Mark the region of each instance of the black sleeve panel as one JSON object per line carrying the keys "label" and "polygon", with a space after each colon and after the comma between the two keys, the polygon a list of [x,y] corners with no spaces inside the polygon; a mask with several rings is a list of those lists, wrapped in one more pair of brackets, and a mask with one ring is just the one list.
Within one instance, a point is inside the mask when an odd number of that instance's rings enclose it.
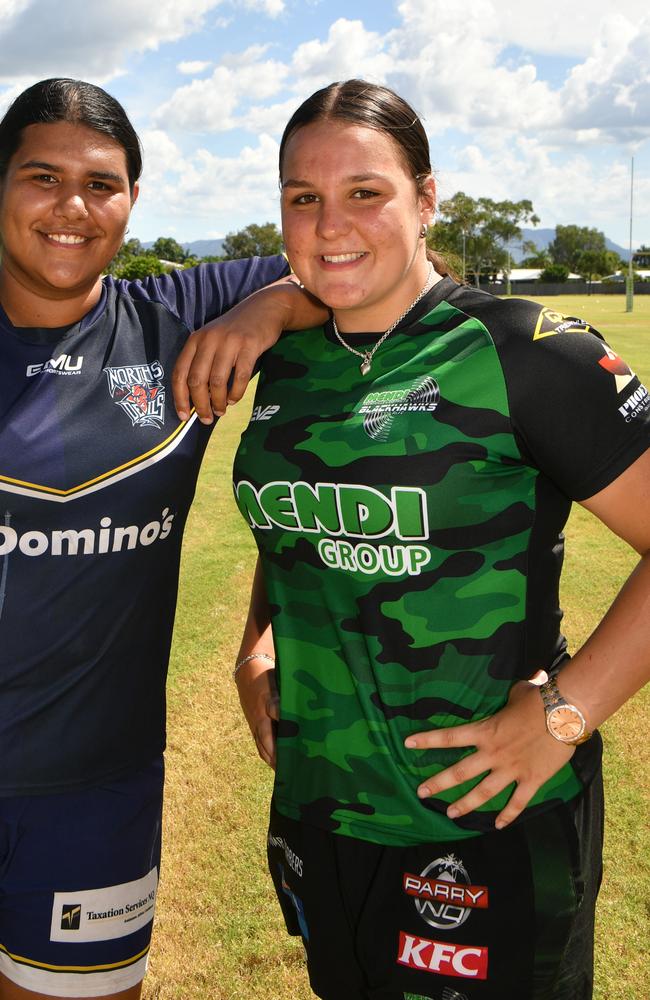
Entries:
{"label": "black sleeve panel", "polygon": [[513,426],[524,460],[544,473],[569,498],[582,501],[603,489],[627,468],[650,446],[650,395],[624,361],[605,342],[600,334],[583,320],[563,316],[541,305],[523,300],[500,300],[488,295],[459,289],[457,295],[468,300],[466,311],[484,323],[498,351],[506,383]]}

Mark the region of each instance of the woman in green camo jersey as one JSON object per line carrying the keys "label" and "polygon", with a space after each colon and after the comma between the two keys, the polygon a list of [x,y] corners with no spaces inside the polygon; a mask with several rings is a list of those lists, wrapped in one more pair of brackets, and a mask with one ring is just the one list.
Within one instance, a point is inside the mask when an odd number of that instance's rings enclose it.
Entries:
{"label": "woman in green camo jersey", "polygon": [[[413,108],[388,89],[354,80],[318,91],[299,108],[285,130],[280,150],[283,232],[290,264],[306,288],[332,309],[326,326],[282,337],[263,364],[252,418],[235,461],[236,499],[258,542],[260,561],[236,674],[242,705],[262,758],[277,768],[268,844],[270,868],[289,931],[304,937],[313,991],[327,1000],[401,1000],[405,997],[584,1000],[592,994],[593,917],[601,867],[601,741],[595,730],[647,679],[650,662],[647,640],[650,463],[648,394],[628,367],[586,323],[519,300],[503,300],[456,283],[425,246],[436,203],[426,134]],[[562,558],[562,529],[575,499],[636,548],[643,559],[595,633],[571,659],[559,627],[558,585]]]}

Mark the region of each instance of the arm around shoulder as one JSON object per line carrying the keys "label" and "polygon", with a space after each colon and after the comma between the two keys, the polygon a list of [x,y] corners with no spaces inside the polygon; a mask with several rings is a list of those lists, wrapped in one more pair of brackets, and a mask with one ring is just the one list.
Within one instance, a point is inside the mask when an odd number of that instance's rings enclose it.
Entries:
{"label": "arm around shoulder", "polygon": [[256,292],[224,314],[191,335],[177,361],[172,379],[175,403],[179,419],[189,419],[191,400],[202,423],[211,424],[215,414],[223,415],[227,405],[241,400],[260,355],[275,344],[284,329],[303,329],[323,323],[329,314],[326,308],[302,288],[295,277],[289,276]]}

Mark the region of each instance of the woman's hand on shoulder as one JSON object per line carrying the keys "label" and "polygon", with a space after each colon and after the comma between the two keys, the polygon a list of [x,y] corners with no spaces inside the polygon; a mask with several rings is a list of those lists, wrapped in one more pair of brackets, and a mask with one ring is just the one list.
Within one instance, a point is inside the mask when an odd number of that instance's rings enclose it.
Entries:
{"label": "woman's hand on shoulder", "polygon": [[192,404],[202,424],[212,424],[215,416],[223,416],[228,405],[238,402],[242,397],[253,374],[260,355],[275,344],[284,329],[302,329],[324,322],[329,314],[324,306],[304,291],[294,276],[289,276],[254,293],[223,315],[191,334],[176,363],[172,377],[172,386],[176,410],[180,420],[188,420]]}
{"label": "woman's hand on shoulder", "polygon": [[485,774],[484,778],[446,810],[451,820],[463,816],[486,803],[514,782],[516,786],[507,804],[496,818],[495,824],[498,830],[515,820],[542,785],[570,760],[576,748],[556,741],[547,731],[543,704],[537,684],[521,680],[513,686],[507,704],[495,715],[477,722],[414,734],[406,739],[405,744],[408,749],[454,748],[475,747],[475,751],[440,773],[425,780],[418,788],[418,796],[425,799]]}

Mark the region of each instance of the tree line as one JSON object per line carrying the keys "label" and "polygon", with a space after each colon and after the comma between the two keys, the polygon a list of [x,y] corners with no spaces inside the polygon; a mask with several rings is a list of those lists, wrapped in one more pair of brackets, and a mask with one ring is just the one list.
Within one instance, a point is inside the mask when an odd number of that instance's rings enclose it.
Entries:
{"label": "tree line", "polygon": [[[539,250],[533,241],[522,241],[522,226],[536,226],[539,222],[530,200],[512,201],[470,197],[461,191],[438,205],[438,219],[427,235],[427,246],[443,254],[457,275],[478,285],[480,280],[493,280],[499,272],[512,270],[514,256],[524,255],[518,266],[543,269],[538,280],[551,283],[565,282],[571,273],[576,273],[589,283],[628,267],[616,253],[606,248],[605,234],[598,229],[573,225],[557,225],[555,238],[545,250]],[[172,267],[186,267],[198,263],[200,259],[190,255],[173,237],[159,237],[148,250],[136,239],[127,240],[109,266],[109,271],[119,277],[130,279],[144,277],[149,274],[160,274]],[[252,224],[225,237],[221,255],[199,258],[215,261],[276,254],[283,251],[282,235],[274,223],[268,222],[262,225]]]}
{"label": "tree line", "polygon": [[274,223],[266,223],[262,225],[252,224],[237,232],[229,233],[223,241],[223,255],[209,255],[198,258],[187,252],[182,245],[172,237],[159,237],[150,248],[144,248],[138,239],[132,238],[124,242],[118,253],[108,266],[108,271],[117,277],[131,280],[152,275],[159,275],[174,267],[188,267],[204,261],[219,261],[257,256],[268,256],[283,252],[282,235]]}

